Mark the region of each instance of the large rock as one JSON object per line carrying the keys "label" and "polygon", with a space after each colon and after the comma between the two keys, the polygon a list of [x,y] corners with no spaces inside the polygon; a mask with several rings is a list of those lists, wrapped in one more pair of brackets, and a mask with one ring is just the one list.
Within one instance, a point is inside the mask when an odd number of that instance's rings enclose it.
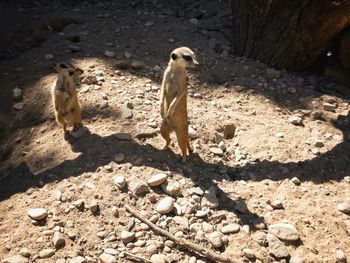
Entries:
{"label": "large rock", "polygon": [[15,87],[12,91],[12,98],[15,100],[21,100],[23,95],[22,90],[17,87]]}
{"label": "large rock", "polygon": [[55,232],[53,235],[52,241],[55,248],[57,249],[61,248],[65,246],[65,240],[63,236],[60,232]]}
{"label": "large rock", "polygon": [[1,261],[1,263],[27,263],[28,261],[28,259],[24,257],[19,255],[14,255],[16,256],[13,256],[6,258]]}
{"label": "large rock", "polygon": [[293,225],[285,223],[277,223],[279,224],[270,225],[268,229],[269,233],[273,234],[275,236],[281,240],[288,241],[295,241],[299,239],[299,234],[295,227]]}
{"label": "large rock", "polygon": [[348,214],[346,213],[350,213],[350,202],[344,202],[337,205],[337,210],[339,211]]}
{"label": "large rock", "polygon": [[132,107],[130,103],[129,102],[125,102],[122,107],[121,110],[121,115],[122,119],[131,119],[133,115],[132,112]]}
{"label": "large rock", "polygon": [[214,248],[219,248],[223,246],[224,244],[222,238],[223,235],[219,232],[214,232],[210,234],[209,233],[208,238],[209,242],[213,245]]}
{"label": "large rock", "polygon": [[46,209],[42,208],[33,208],[28,210],[28,216],[33,219],[37,221],[42,220],[46,218],[48,214]]}
{"label": "large rock", "polygon": [[135,179],[129,182],[129,190],[133,193],[137,195],[143,194],[144,193],[149,192],[149,188],[146,182],[143,181],[139,179]]}
{"label": "large rock", "polygon": [[161,185],[162,190],[166,193],[171,196],[176,196],[180,195],[181,191],[181,187],[179,183],[180,182],[174,181],[167,181],[162,184]]}
{"label": "large rock", "polygon": [[154,175],[148,180],[147,181],[148,185],[152,187],[155,187],[160,185],[166,181],[168,177],[168,175],[164,173],[158,173]]}
{"label": "large rock", "polygon": [[167,257],[165,255],[159,254],[156,254],[152,255],[150,260],[155,263],[168,263]]}
{"label": "large rock", "polygon": [[114,176],[113,179],[114,183],[119,189],[123,189],[126,185],[126,180],[124,176]]}
{"label": "large rock", "polygon": [[76,256],[78,257],[74,257],[69,260],[69,263],[86,263],[87,261],[84,257],[80,256]]}
{"label": "large rock", "polygon": [[99,260],[103,263],[117,263],[117,259],[112,255],[106,253],[102,253],[99,257]]}
{"label": "large rock", "polygon": [[267,234],[266,238],[268,243],[268,249],[269,253],[278,259],[286,258],[289,257],[289,253],[286,247],[278,238],[271,234]]}
{"label": "large rock", "polygon": [[221,231],[223,234],[227,234],[236,233],[240,231],[240,225],[235,223],[231,224],[229,224],[225,226],[224,225],[221,229]]}
{"label": "large rock", "polygon": [[161,214],[165,214],[170,213],[173,209],[174,205],[174,201],[173,198],[169,197],[165,197],[157,203],[156,207],[156,211]]}
{"label": "large rock", "polygon": [[132,241],[135,237],[135,233],[133,232],[123,230],[121,233],[120,237],[123,242],[124,243],[126,244]]}
{"label": "large rock", "polygon": [[52,257],[55,253],[55,250],[50,248],[46,249],[45,249],[39,252],[39,258],[44,259]]}

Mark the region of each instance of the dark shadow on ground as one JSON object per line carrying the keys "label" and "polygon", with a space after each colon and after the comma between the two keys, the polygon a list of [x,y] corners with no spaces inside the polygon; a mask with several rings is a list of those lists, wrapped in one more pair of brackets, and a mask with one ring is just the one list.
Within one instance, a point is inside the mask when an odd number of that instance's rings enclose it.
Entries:
{"label": "dark shadow on ground", "polygon": [[[115,155],[123,151],[126,157],[123,163],[130,163],[136,166],[147,166],[166,171],[179,172],[185,177],[189,178],[204,191],[214,184],[214,180],[220,181],[223,179],[218,172],[223,165],[206,163],[201,157],[196,154],[191,155],[188,162],[185,164],[180,163],[180,155],[176,155],[172,150],[160,150],[155,148],[149,144],[143,145],[133,140],[121,140],[117,139],[118,134],[102,137],[100,135],[87,132],[82,139],[75,139],[69,136],[67,138],[71,144],[72,150],[81,153],[78,157],[72,160],[65,160],[61,164],[45,170],[35,175],[31,173],[30,169],[25,162],[16,167],[13,171],[0,181],[0,201],[5,200],[16,193],[24,192],[30,188],[41,186],[56,181],[60,181],[67,178],[80,175],[86,172],[95,172],[100,168],[114,161]],[[241,199],[233,201],[225,192],[218,187],[216,187],[220,208],[230,211],[235,211],[235,206],[237,202],[245,202]],[[253,222],[263,222],[263,219],[248,210],[243,214],[238,213],[243,224],[251,224],[254,230]],[[228,167],[230,176],[234,177],[235,173],[235,168]],[[142,162],[139,161],[142,157]]]}
{"label": "dark shadow on ground", "polygon": [[[333,180],[338,181],[350,174],[350,143],[349,139],[350,131],[350,125],[341,127],[345,140],[330,151],[312,159],[298,162],[283,163],[264,160],[249,164],[243,167],[232,167],[222,164],[209,163],[205,161],[197,154],[192,154],[186,164],[180,163],[180,156],[169,150],[160,150],[149,144],[142,144],[134,140],[119,140],[116,134],[103,137],[97,134],[86,133],[82,139],[70,139],[72,150],[81,153],[78,157],[72,160],[66,160],[56,166],[46,169],[38,174],[32,174],[26,163],[22,163],[0,181],[0,202],[17,193],[24,192],[30,188],[75,176],[78,176],[86,172],[94,172],[113,161],[117,153],[123,152],[126,156],[123,163],[130,163],[136,166],[146,166],[165,171],[180,172],[185,177],[189,178],[204,190],[209,188],[215,181],[249,179],[255,181],[260,181],[265,179],[282,180],[298,176],[301,181],[311,181],[317,183],[327,182]],[[221,208],[231,211],[235,210],[235,202],[223,191],[217,187]],[[241,220],[246,223],[251,223],[255,220],[262,219],[250,212],[242,215]],[[245,176],[251,170],[255,178],[246,178]],[[219,172],[224,168],[226,171],[224,175]]]}

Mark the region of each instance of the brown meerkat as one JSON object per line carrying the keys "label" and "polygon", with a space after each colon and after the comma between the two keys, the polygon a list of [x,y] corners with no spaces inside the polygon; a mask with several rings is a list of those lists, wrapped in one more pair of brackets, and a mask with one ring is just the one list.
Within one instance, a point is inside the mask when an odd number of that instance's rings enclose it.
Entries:
{"label": "brown meerkat", "polygon": [[160,111],[161,116],[163,120],[160,129],[160,133],[166,142],[163,148],[167,148],[171,141],[169,134],[173,131],[175,131],[179,146],[182,153],[182,162],[186,162],[187,154],[187,149],[190,153],[193,151],[190,145],[188,133],[187,99],[187,88],[188,84],[187,69],[196,67],[200,64],[196,61],[194,52],[190,49],[186,47],[181,47],[171,51],[170,60],[164,74],[161,88]]}
{"label": "brown meerkat", "polygon": [[77,89],[80,83],[80,75],[84,72],[79,68],[77,68],[70,64],[62,62],[53,65],[55,69],[58,73],[58,77],[52,90],[52,95],[53,101],[56,120],[62,127],[65,134],[67,131],[67,125],[73,125],[73,131],[75,131],[82,126],[81,121],[81,106],[78,100]]}

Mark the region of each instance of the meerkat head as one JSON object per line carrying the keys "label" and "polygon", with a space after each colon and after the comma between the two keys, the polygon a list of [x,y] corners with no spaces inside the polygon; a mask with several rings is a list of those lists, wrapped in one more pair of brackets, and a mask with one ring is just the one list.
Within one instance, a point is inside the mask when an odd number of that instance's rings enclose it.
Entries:
{"label": "meerkat head", "polygon": [[53,66],[58,73],[63,75],[65,78],[73,80],[73,82],[79,85],[80,83],[80,75],[83,74],[84,71],[82,69],[74,67],[72,64],[63,62],[61,62],[53,65]]}
{"label": "meerkat head", "polygon": [[195,59],[195,55],[193,51],[187,47],[181,47],[176,49],[171,52],[170,60],[170,64],[176,66],[187,68],[194,68],[198,66],[199,64],[197,60]]}

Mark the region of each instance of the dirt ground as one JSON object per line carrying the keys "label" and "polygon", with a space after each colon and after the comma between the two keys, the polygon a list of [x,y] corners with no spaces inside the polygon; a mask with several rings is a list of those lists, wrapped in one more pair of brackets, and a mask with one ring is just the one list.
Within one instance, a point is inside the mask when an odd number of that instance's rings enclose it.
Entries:
{"label": "dirt ground", "polygon": [[[342,253],[350,257],[350,215],[337,210],[338,203],[346,203],[350,208],[350,89],[330,82],[320,76],[275,70],[256,61],[236,56],[231,47],[230,8],[228,1],[155,1],[73,2],[63,1],[26,3],[0,2],[2,44],[0,55],[0,243],[0,259],[6,262],[23,262],[12,258],[27,249],[31,252],[20,260],[27,262],[135,262],[122,251],[150,259],[152,254],[163,255],[162,259],[152,257],[152,262],[211,262],[201,255],[172,246],[166,239],[145,228],[125,210],[124,205],[128,203],[148,218],[154,215],[159,217],[157,224],[173,233],[182,231],[185,238],[241,262],[345,262]],[[189,122],[193,130],[191,142],[195,153],[190,155],[186,164],[181,163],[176,139],[169,150],[160,150],[164,142],[159,133],[159,101],[162,76],[172,50],[180,46],[189,46],[195,53],[201,67],[190,71],[188,108]],[[56,77],[52,62],[71,61],[85,71],[83,76],[96,76],[95,84],[82,84],[79,92],[83,122],[89,131],[78,139],[63,135],[54,118],[51,89]],[[155,209],[156,203],[167,195],[172,195],[175,202],[180,203],[185,199],[192,202],[205,197],[190,190],[195,187],[205,192],[214,186],[219,207],[211,207],[203,218],[195,213],[159,215]],[[275,257],[266,241],[269,226],[281,222],[287,222],[296,227],[300,240],[293,242],[283,242],[290,255],[282,258]],[[182,186],[174,196],[160,187],[153,187],[141,195],[132,193],[129,183],[137,178],[145,182],[156,173],[168,173],[168,182]],[[206,236],[230,223],[240,224],[238,233],[227,234],[228,243],[214,250]],[[58,231],[63,235],[66,244],[47,258],[42,258],[43,249],[54,248],[51,235]],[[32,222],[27,213],[29,208],[45,208],[49,214],[45,222]],[[121,230],[136,231],[136,238],[125,245],[121,240]],[[236,126],[233,139],[223,139],[223,129],[229,124]],[[114,176],[123,176],[129,186],[120,190],[114,183]],[[103,261],[100,255],[112,253],[108,249],[116,249],[115,261]],[[22,90],[24,97],[14,100],[11,95],[16,87]],[[76,200],[85,200],[83,212],[75,208]],[[91,213],[88,205],[98,202],[98,213]],[[156,251],[150,252],[151,240],[157,244]],[[247,247],[254,252],[254,258],[246,255]],[[175,224],[183,219],[190,224],[185,226]],[[302,121],[297,125],[291,123],[291,117]],[[114,57],[104,56],[107,50],[115,53]],[[13,107],[22,102],[24,109],[17,110]],[[195,209],[204,211],[200,201]],[[198,235],[204,231],[204,238]]]}

